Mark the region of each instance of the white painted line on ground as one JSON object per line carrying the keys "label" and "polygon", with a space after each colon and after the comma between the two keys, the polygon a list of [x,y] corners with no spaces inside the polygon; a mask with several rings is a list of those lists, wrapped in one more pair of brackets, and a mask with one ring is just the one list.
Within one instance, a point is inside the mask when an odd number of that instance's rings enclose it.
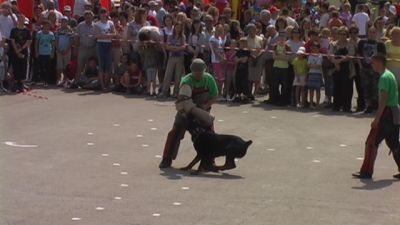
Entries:
{"label": "white painted line on ground", "polygon": [[113,200],[121,200],[122,198],[118,196],[117,196],[113,198],[115,199]]}
{"label": "white painted line on ground", "polygon": [[152,216],[155,217],[160,217],[162,215],[158,213],[153,213]]}
{"label": "white painted line on ground", "polygon": [[355,159],[362,161],[365,159],[361,157],[359,157]]}
{"label": "white painted line on ground", "polygon": [[110,155],[108,154],[102,154],[103,157],[108,157]]}
{"label": "white painted line on ground", "polygon": [[156,128],[151,128],[151,130],[156,131],[158,129]]}
{"label": "white painted line on ground", "polygon": [[142,147],[147,148],[145,147],[149,147],[149,145],[147,144],[142,144]]}
{"label": "white painted line on ground", "polygon": [[146,120],[149,122],[153,122],[155,120],[151,119]]}
{"label": "white painted line on ground", "polygon": [[173,205],[175,206],[179,206],[183,204],[179,202],[178,202],[174,202]]}
{"label": "white painted line on ground", "polygon": [[119,174],[123,175],[127,175],[129,173],[127,172],[122,172]]}
{"label": "white painted line on ground", "polygon": [[119,127],[121,125],[119,124],[113,124],[114,127]]}
{"label": "white painted line on ground", "polygon": [[142,137],[144,136],[140,134],[139,134],[135,136],[139,138]]}
{"label": "white painted line on ground", "polygon": [[87,143],[88,146],[94,146],[94,143],[88,142],[90,143]]}
{"label": "white painted line on ground", "polygon": [[185,190],[189,190],[191,188],[189,187],[184,186],[180,189]]}
{"label": "white painted line on ground", "polygon": [[73,216],[72,221],[80,221],[82,219],[78,217],[74,217]]}
{"label": "white painted line on ground", "polygon": [[311,162],[316,163],[320,163],[322,161],[318,160],[314,160]]}
{"label": "white painted line on ground", "polygon": [[275,151],[275,149],[274,148],[271,148],[267,149],[267,151]]}
{"label": "white painted line on ground", "polygon": [[120,163],[113,163],[113,166],[120,166]]}
{"label": "white painted line on ground", "polygon": [[219,118],[218,122],[224,122],[224,120],[220,119]]}
{"label": "white painted line on ground", "polygon": [[271,116],[271,119],[277,119],[277,117],[275,116]]}
{"label": "white painted line on ground", "polygon": [[124,187],[128,187],[128,184],[122,184],[119,186]]}
{"label": "white painted line on ground", "polygon": [[6,141],[5,143],[4,141],[4,144],[10,146],[14,147],[27,148],[35,148],[39,146],[37,145],[21,144],[18,144],[15,142],[10,141]]}
{"label": "white painted line on ground", "polygon": [[89,132],[88,135],[93,135],[95,133]]}
{"label": "white painted line on ground", "polygon": [[162,156],[160,155],[155,155],[156,158],[162,158]]}
{"label": "white painted line on ground", "polygon": [[345,144],[340,144],[340,147],[347,147],[347,145]]}
{"label": "white painted line on ground", "polygon": [[310,150],[315,149],[313,147],[309,146],[307,146],[306,149]]}
{"label": "white painted line on ground", "polygon": [[100,211],[104,210],[104,207],[96,207],[96,210]]}

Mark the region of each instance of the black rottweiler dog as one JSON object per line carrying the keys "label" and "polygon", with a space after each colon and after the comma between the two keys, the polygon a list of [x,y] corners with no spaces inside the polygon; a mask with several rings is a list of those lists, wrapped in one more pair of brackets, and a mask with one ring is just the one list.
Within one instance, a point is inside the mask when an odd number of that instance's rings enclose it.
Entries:
{"label": "black rottweiler dog", "polygon": [[[181,168],[183,170],[190,170],[196,164],[200,161],[200,164],[197,170],[192,173],[197,174],[203,171],[210,171],[215,172],[232,169],[236,167],[234,159],[237,158],[241,158],[245,156],[247,152],[248,147],[252,144],[252,140],[245,141],[241,138],[237,136],[233,135],[229,135],[217,134],[213,132],[211,127],[205,127],[201,126],[200,122],[194,118],[188,115],[188,130],[191,135],[193,144],[197,154],[191,163],[185,167]],[[226,157],[224,166],[216,166],[214,163],[214,158],[222,156]]]}

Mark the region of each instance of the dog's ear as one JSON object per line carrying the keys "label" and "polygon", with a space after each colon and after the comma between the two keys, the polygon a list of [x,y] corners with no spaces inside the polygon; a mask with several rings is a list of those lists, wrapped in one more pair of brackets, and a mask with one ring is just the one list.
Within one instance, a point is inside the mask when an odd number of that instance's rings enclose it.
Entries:
{"label": "dog's ear", "polygon": [[246,142],[247,147],[248,147],[253,143],[252,140],[250,140]]}

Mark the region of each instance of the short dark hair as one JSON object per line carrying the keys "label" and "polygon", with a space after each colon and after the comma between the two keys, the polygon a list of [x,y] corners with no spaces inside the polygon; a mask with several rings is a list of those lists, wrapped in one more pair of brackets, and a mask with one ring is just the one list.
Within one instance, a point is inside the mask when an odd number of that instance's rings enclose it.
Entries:
{"label": "short dark hair", "polygon": [[386,60],[386,55],[382,53],[377,53],[371,56],[372,61],[373,60],[377,60],[381,61],[384,65],[386,65],[387,59]]}

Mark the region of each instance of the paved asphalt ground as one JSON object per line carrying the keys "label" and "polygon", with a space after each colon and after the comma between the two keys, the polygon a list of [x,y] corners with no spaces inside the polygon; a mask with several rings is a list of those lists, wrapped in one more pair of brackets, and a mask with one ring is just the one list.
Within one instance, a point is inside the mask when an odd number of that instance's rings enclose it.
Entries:
{"label": "paved asphalt ground", "polygon": [[[392,175],[396,173],[394,160],[388,154],[388,149],[383,143],[379,152],[373,181],[360,181],[351,177],[352,172],[358,171],[363,155],[363,144],[369,129],[371,118],[346,114],[270,107],[262,104],[236,105],[218,104],[213,107],[213,112],[216,116],[215,128],[218,133],[235,134],[254,141],[246,157],[237,162],[238,167],[225,173],[212,173],[196,176],[175,169],[159,170],[158,166],[167,133],[171,127],[175,113],[172,101],[161,102],[141,97],[95,93],[85,91],[68,93],[58,89],[38,90],[32,94],[49,98],[45,99],[26,95],[0,95],[0,225],[166,225],[347,225],[400,225],[400,182],[392,179]],[[186,165],[195,155],[188,134],[181,145],[180,154],[172,166],[179,167]]]}

